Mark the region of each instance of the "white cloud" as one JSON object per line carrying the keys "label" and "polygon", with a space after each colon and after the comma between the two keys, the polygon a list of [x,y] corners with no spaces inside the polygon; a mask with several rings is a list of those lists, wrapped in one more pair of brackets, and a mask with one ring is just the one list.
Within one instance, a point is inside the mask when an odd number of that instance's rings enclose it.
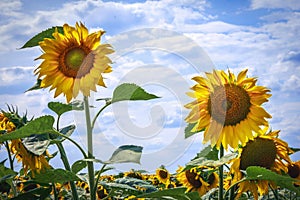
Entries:
{"label": "white cloud", "polygon": [[251,8],[254,9],[266,8],[269,9],[269,8],[273,9],[280,8],[296,10],[300,9],[300,4],[298,0],[288,0],[284,1],[278,0],[252,0],[251,4]]}

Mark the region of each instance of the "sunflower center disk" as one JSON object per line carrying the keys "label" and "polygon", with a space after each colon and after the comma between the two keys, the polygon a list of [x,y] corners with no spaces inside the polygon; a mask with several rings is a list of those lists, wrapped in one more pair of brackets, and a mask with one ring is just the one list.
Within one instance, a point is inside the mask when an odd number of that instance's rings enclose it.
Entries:
{"label": "sunflower center disk", "polygon": [[300,174],[300,169],[298,165],[291,165],[289,166],[288,167],[288,174],[293,178],[295,178],[299,176]]}
{"label": "sunflower center disk", "polygon": [[245,147],[244,147],[241,155],[240,168],[242,170],[246,170],[247,167],[252,166],[257,166],[264,167],[268,169],[272,167],[275,162],[277,151],[276,146],[273,140],[271,140],[260,138],[258,138],[253,141],[249,141]]}
{"label": "sunflower center disk", "polygon": [[223,86],[218,86],[214,88],[214,92],[210,96],[208,102],[208,110],[213,119],[222,124],[226,126],[231,125],[235,125],[246,119],[248,114],[250,111],[251,102],[250,104],[250,98],[248,94],[242,87],[235,85],[229,85],[227,84]]}
{"label": "sunflower center disk", "polygon": [[195,177],[199,176],[194,172],[190,172],[192,171],[187,170],[185,173],[187,179],[190,184],[195,188],[200,188],[202,185],[201,181]]}
{"label": "sunflower center disk", "polygon": [[86,53],[80,48],[73,48],[66,53],[65,58],[65,64],[70,68],[74,70],[78,70],[83,62],[86,56]]}
{"label": "sunflower center disk", "polygon": [[162,170],[160,172],[159,170],[159,175],[162,179],[166,179],[168,177],[168,173],[166,171]]}

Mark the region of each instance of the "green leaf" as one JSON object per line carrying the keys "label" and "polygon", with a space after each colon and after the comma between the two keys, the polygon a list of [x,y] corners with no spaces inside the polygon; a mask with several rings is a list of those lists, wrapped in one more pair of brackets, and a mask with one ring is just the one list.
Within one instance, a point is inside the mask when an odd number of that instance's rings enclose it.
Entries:
{"label": "green leaf", "polygon": [[38,199],[42,199],[40,200],[47,198],[50,194],[52,190],[52,188],[50,187],[45,188],[43,187],[38,187],[40,188],[36,188],[24,193],[22,193],[17,196],[13,198],[10,199],[13,200],[27,200]]}
{"label": "green leaf", "polygon": [[222,165],[227,163],[236,157],[236,154],[234,153],[230,154],[228,154],[223,156],[223,157],[218,160],[210,160],[205,157],[196,158],[193,160],[192,160],[185,165],[187,165],[187,169],[197,166],[205,166],[214,167],[218,167]]}
{"label": "green leaf", "polygon": [[144,89],[140,87],[135,84],[124,83],[115,88],[114,93],[113,91],[112,103],[121,101],[132,100],[148,100],[152,99],[159,98],[159,97],[153,94],[147,93]]}
{"label": "green leaf", "polygon": [[49,109],[51,109],[53,111],[59,116],[66,112],[68,112],[74,110],[82,110],[84,109],[83,104],[83,102],[81,101],[74,101],[68,104],[66,104],[59,102],[49,102],[48,105]]}
{"label": "green leaf", "polygon": [[137,198],[155,198],[164,199],[168,199],[185,200],[201,200],[201,199],[198,192],[194,192],[186,193],[185,194],[186,188],[180,187],[176,188],[174,188],[162,190],[156,191],[155,192],[138,195]]}
{"label": "green leaf", "polygon": [[76,174],[87,166],[87,162],[82,160],[76,160],[78,161],[74,162],[71,168],[73,173],[74,173]]}
{"label": "green leaf", "polygon": [[57,30],[58,32],[63,34],[63,27],[59,26],[55,27],[53,27],[39,33],[33,37],[23,45],[20,49],[31,47],[37,46],[40,44],[38,43],[42,41],[46,38],[54,39],[53,35],[52,34]]}
{"label": "green leaf", "polygon": [[300,189],[294,186],[293,183],[300,180],[291,178],[290,176],[286,175],[281,175],[274,172],[265,168],[255,166],[251,166],[246,169],[246,171],[247,175],[246,180],[266,180],[273,181],[279,186],[290,190],[296,192],[297,196],[300,196]]}
{"label": "green leaf", "polygon": [[34,90],[42,89],[41,84],[42,80],[41,79],[37,79],[37,81],[34,86],[33,86],[24,92],[26,92]]}
{"label": "green leaf", "polygon": [[1,179],[0,179],[1,181],[0,182],[7,179],[9,177],[11,177],[17,175],[17,172],[14,171],[4,166],[4,164],[0,164],[0,175]]}
{"label": "green leaf", "polygon": [[300,151],[300,148],[296,148],[290,147],[291,150],[295,153]]}
{"label": "green leaf", "polygon": [[[72,135],[72,134],[76,128],[76,126],[74,125],[70,125],[68,126],[67,126],[61,129],[60,130],[59,132],[66,136],[68,136],[68,137]],[[50,136],[52,140],[51,139],[51,144],[55,143],[59,143],[65,140],[66,138],[56,134],[51,134]]]}
{"label": "green leaf", "polygon": [[47,171],[35,175],[34,180],[35,181],[39,183],[53,183],[51,182],[59,183],[63,183],[71,181],[76,181],[80,180],[76,175],[75,173],[61,169],[48,169]]}
{"label": "green leaf", "polygon": [[203,157],[208,159],[209,160],[218,160],[218,150],[214,147],[213,149],[210,145],[206,147],[201,151],[201,152],[197,154],[196,158],[198,158]]}
{"label": "green leaf", "polygon": [[8,140],[17,139],[28,137],[34,134],[39,134],[56,133],[56,132],[53,128],[54,118],[51,116],[47,115],[35,119],[27,123],[27,124],[20,128],[8,134],[0,135],[0,143]]}
{"label": "green leaf", "polygon": [[122,145],[124,146],[120,146],[117,150],[116,149],[109,160],[105,162],[106,164],[119,163],[125,163],[129,162],[136,163],[140,164],[140,161],[143,147],[139,146],[131,145]]}
{"label": "green leaf", "polygon": [[22,142],[26,149],[35,155],[39,156],[43,154],[47,149],[50,143],[49,134],[42,134],[40,135],[32,135],[23,139]]}
{"label": "green leaf", "polygon": [[201,131],[191,132],[191,131],[195,125],[197,123],[191,123],[193,124],[190,123],[186,126],[185,131],[185,139],[187,139],[189,137],[193,136],[193,135],[202,131],[204,131],[204,129],[200,130]]}

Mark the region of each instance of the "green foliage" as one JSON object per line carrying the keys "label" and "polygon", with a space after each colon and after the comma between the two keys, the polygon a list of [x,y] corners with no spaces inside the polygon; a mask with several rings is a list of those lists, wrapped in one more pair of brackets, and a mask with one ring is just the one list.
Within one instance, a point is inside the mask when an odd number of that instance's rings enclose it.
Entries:
{"label": "green foliage", "polygon": [[78,181],[80,180],[76,175],[75,173],[61,169],[47,169],[46,171],[36,174],[33,180],[39,183],[61,183],[61,184],[66,182],[73,181]]}
{"label": "green foliage", "polygon": [[[70,125],[68,126],[67,126],[63,128],[60,130],[58,131],[62,134],[68,137],[70,137],[76,128],[76,126],[74,125]],[[64,141],[66,138],[56,134],[51,134],[50,136],[52,140],[51,139],[51,143],[58,143]]]}
{"label": "green foliage", "polygon": [[180,187],[176,188],[174,188],[163,190],[156,191],[151,193],[142,194],[137,196],[139,198],[154,198],[163,199],[188,200],[201,200],[200,196],[199,196],[198,192],[194,192],[186,193],[185,194],[186,188]]}
{"label": "green foliage", "polygon": [[83,160],[76,160],[78,161],[74,162],[71,168],[72,170],[72,172],[76,174],[87,166],[87,162]]}
{"label": "green foliage", "polygon": [[50,187],[45,187],[47,188],[41,187],[40,187],[28,191],[24,193],[22,193],[17,196],[13,198],[10,199],[13,200],[25,200],[40,199],[42,200],[47,198],[50,194],[52,190],[52,188]]}
{"label": "green foliage", "polygon": [[35,119],[27,123],[27,124],[20,128],[10,133],[6,134],[0,135],[0,143],[9,140],[18,139],[28,137],[34,134],[36,135],[39,134],[45,134],[54,133],[55,135],[56,131],[53,128],[54,118],[51,116],[47,115]]}
{"label": "green foliage", "polygon": [[55,26],[57,27],[53,27],[39,33],[33,37],[22,46],[21,49],[26,48],[37,46],[40,44],[38,43],[42,41],[46,38],[54,39],[52,38],[54,38],[52,34],[57,30],[58,32],[63,34],[63,27],[59,26]]}
{"label": "green foliage", "polygon": [[117,149],[114,152],[109,160],[104,163],[110,164],[115,163],[125,163],[129,162],[136,163],[140,164],[140,161],[143,147],[139,146],[131,145],[124,145],[122,146],[121,146]]}
{"label": "green foliage", "polygon": [[55,112],[58,116],[62,115],[64,113],[74,110],[82,110],[84,109],[83,102],[81,101],[73,101],[72,103],[66,104],[58,102],[49,102],[48,105],[49,109],[50,109]]}
{"label": "green foliage", "polygon": [[246,169],[246,171],[247,175],[246,180],[266,180],[273,181],[277,184],[276,185],[290,190],[296,192],[297,196],[300,196],[300,189],[294,186],[294,185],[292,184],[298,180],[294,179],[287,175],[281,175],[274,172],[265,168],[255,166],[251,166]]}
{"label": "green foliage", "polygon": [[223,157],[218,160],[211,160],[205,157],[203,157],[195,158],[195,159],[191,161],[186,164],[188,168],[199,166],[200,166],[218,167],[225,164],[236,157],[236,155],[235,153],[231,153],[231,154],[224,155]]}
{"label": "green foliage", "polygon": [[159,98],[159,97],[153,94],[151,94],[147,92],[142,88],[136,85],[137,84],[124,83],[115,88],[114,93],[113,91],[112,103],[121,101],[132,100],[148,100],[152,99]]}
{"label": "green foliage", "polygon": [[200,130],[200,131],[192,132],[191,131],[196,124],[197,123],[191,123],[193,124],[190,123],[186,126],[185,131],[185,139],[186,139],[192,136],[197,133],[201,132],[202,131],[204,131],[204,129]]}
{"label": "green foliage", "polygon": [[35,90],[42,89],[41,84],[42,80],[41,79],[37,79],[37,81],[34,86],[33,86],[24,92],[32,91]]}
{"label": "green foliage", "polygon": [[26,149],[35,155],[39,156],[43,154],[47,149],[50,143],[49,136],[49,134],[45,134],[37,135],[33,134],[35,135],[32,135],[23,139],[22,142]]}
{"label": "green foliage", "polygon": [[14,171],[4,166],[4,163],[1,163],[0,166],[0,182],[4,181],[13,177],[18,174],[17,173],[17,172]]}

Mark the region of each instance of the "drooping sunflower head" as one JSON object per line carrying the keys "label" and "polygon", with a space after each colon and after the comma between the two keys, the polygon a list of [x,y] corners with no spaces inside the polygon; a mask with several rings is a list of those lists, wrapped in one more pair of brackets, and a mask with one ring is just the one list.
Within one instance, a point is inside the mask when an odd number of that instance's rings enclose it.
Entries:
{"label": "drooping sunflower head", "polygon": [[[292,163],[288,155],[292,152],[287,143],[278,138],[279,131],[275,131],[263,134],[258,134],[254,139],[247,142],[245,146],[240,149],[240,152],[238,158],[234,159],[230,169],[230,174],[234,176],[230,184],[233,184],[241,180],[244,175],[242,171],[246,169],[251,166],[257,166],[265,168],[273,171],[280,174],[283,172],[287,173],[288,171],[287,164]],[[263,195],[267,194],[269,185],[275,187],[275,184],[272,182],[264,180],[255,180],[251,181],[246,181],[239,183],[238,197],[244,192],[251,191],[256,200],[258,198],[258,194]]]}
{"label": "drooping sunflower head", "polygon": [[72,27],[67,24],[63,25],[63,34],[56,31],[53,35],[53,39],[47,38],[40,42],[40,46],[44,53],[36,59],[43,59],[42,63],[35,71],[39,79],[42,79],[41,87],[46,88],[51,86],[50,90],[56,89],[55,90],[54,98],[61,94],[65,94],[67,102],[71,101],[72,98],[76,98],[80,91],[85,96],[89,96],[91,90],[96,92],[96,85],[105,86],[103,80],[102,73],[106,73],[111,72],[111,67],[108,65],[112,62],[106,55],[113,52],[109,44],[100,44],[100,39],[104,32],[104,30],[89,34],[88,29],[81,23],[76,23],[76,27]]}
{"label": "drooping sunflower head", "polygon": [[203,141],[205,143],[210,141],[212,146],[216,146],[218,148],[222,145],[227,149],[228,145],[235,149],[238,148],[238,144],[244,145],[249,139],[253,139],[253,131],[259,131],[261,125],[267,125],[268,123],[265,118],[272,118],[261,106],[272,95],[267,92],[271,91],[265,87],[256,85],[257,80],[254,78],[247,78],[246,76],[247,70],[240,72],[236,78],[233,73],[229,71],[227,75],[223,70],[214,70],[213,73],[206,73],[206,78],[198,76],[192,79],[198,83],[192,87],[193,92],[189,92],[188,95],[197,99],[192,102],[184,106],[191,110],[189,114],[186,118],[187,123],[194,124],[192,132],[200,131],[205,129]]}
{"label": "drooping sunflower head", "polygon": [[177,171],[177,180],[178,180],[180,184],[187,188],[186,192],[197,191],[199,194],[201,196],[208,192],[211,189],[217,187],[218,181],[218,175],[210,169],[206,167],[195,167],[184,171],[183,168]]}
{"label": "drooping sunflower head", "polygon": [[294,183],[295,185],[300,186],[300,159],[299,161],[293,162],[288,165],[288,172],[289,176],[295,179],[298,179],[299,181]]}
{"label": "drooping sunflower head", "polygon": [[1,132],[6,133],[8,133],[14,131],[16,127],[13,122],[11,122],[7,116],[4,113],[0,113],[0,134]]}
{"label": "drooping sunflower head", "polygon": [[170,177],[170,173],[168,172],[169,171],[163,168],[158,168],[156,171],[156,176],[159,181],[160,182],[164,184],[165,184],[169,181]]}

